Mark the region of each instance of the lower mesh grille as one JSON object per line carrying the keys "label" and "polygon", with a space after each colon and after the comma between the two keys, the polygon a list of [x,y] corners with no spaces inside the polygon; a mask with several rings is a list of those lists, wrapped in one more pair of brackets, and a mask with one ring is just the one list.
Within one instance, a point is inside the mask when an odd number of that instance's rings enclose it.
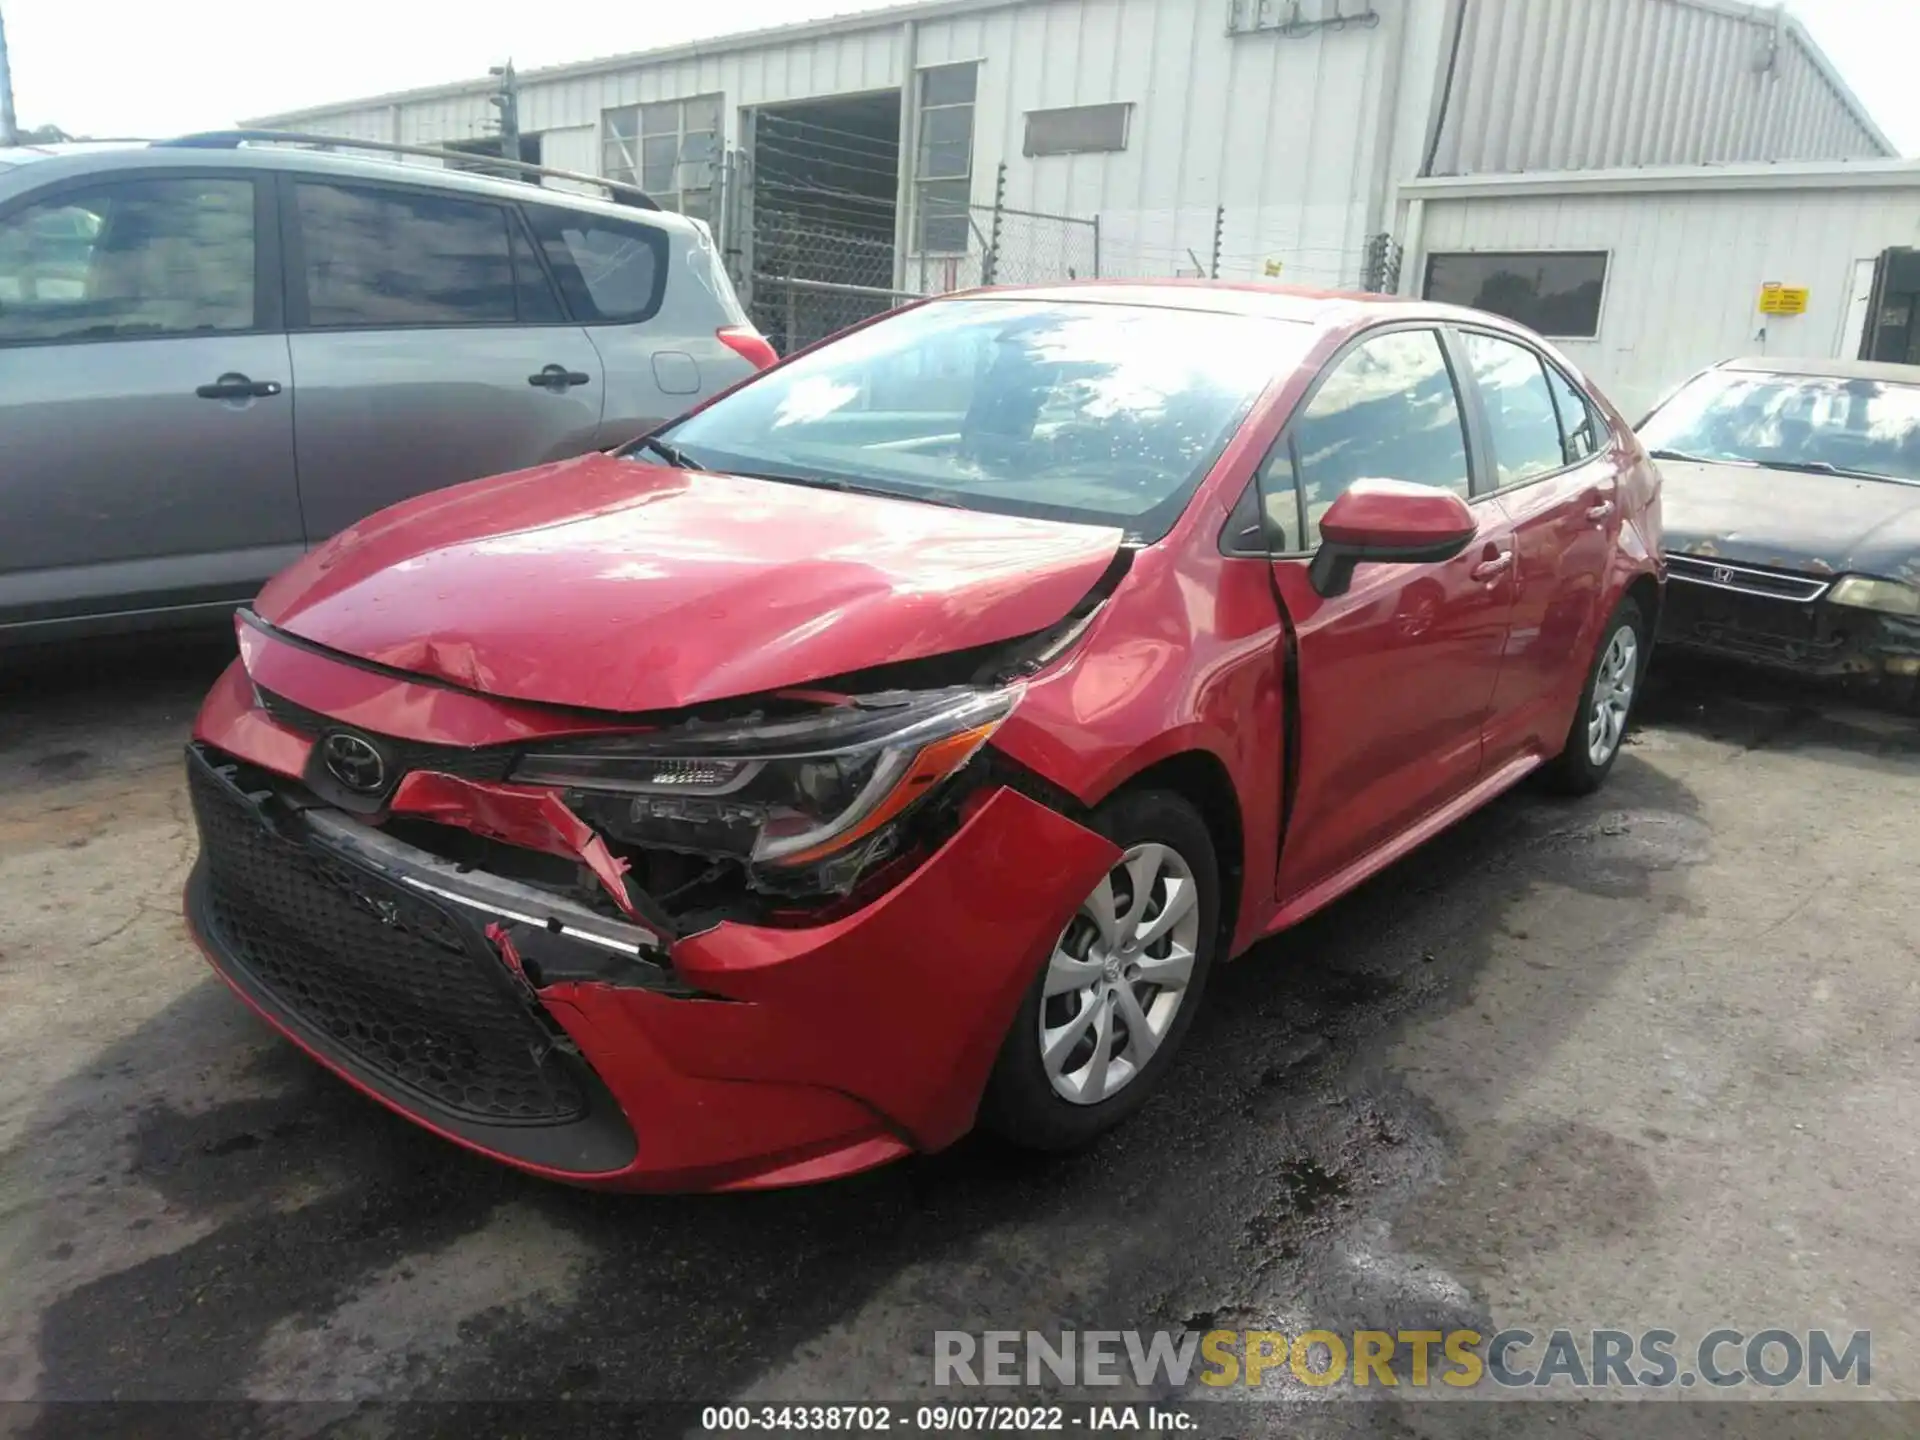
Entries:
{"label": "lower mesh grille", "polygon": [[263,824],[254,809],[203,764],[191,763],[190,786],[208,877],[207,921],[222,952],[285,1009],[303,1020],[380,1078],[466,1119],[492,1124],[564,1124],[584,1115],[588,1099],[571,1063],[554,1049],[552,1036],[509,988],[479,936],[440,907],[353,864],[283,838]]}

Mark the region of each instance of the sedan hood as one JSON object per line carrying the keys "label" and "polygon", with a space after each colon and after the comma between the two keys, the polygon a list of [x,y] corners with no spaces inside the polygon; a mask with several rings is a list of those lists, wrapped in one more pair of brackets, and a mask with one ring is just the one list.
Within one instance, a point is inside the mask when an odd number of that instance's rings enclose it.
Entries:
{"label": "sedan hood", "polygon": [[1920,582],[1920,485],[1725,464],[1660,461],[1665,542],[1667,552],[1819,574],[1865,573]]}
{"label": "sedan hood", "polygon": [[678,708],[1015,638],[1055,624],[1093,587],[1121,546],[1121,530],[1002,516],[717,474],[684,471],[596,454],[445,490],[395,506],[341,533],[268,584],[255,608],[269,624],[331,650],[503,697],[598,710],[630,712]]}

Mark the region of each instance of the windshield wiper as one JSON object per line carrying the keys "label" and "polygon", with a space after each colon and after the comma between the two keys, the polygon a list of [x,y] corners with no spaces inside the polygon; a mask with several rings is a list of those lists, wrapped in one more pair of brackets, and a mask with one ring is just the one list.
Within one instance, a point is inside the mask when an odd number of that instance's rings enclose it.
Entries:
{"label": "windshield wiper", "polygon": [[943,494],[912,490],[895,490],[861,484],[830,475],[798,475],[786,473],[731,471],[748,478],[791,484],[843,493],[904,500],[954,509],[969,509],[964,504]]}
{"label": "windshield wiper", "polygon": [[1809,473],[1875,480],[1896,480],[1900,478],[1871,471],[1837,466],[1828,461],[1808,460],[1800,461],[1778,460],[1760,462],[1765,468],[1800,473]]}
{"label": "windshield wiper", "polygon": [[690,459],[685,452],[664,440],[652,435],[647,435],[634,442],[634,447],[650,450],[676,468],[695,470],[706,469]]}
{"label": "windshield wiper", "polygon": [[1651,459],[1706,464],[1726,463],[1751,465],[1755,462],[1736,460],[1719,461],[1672,449],[1661,448],[1648,451]]}

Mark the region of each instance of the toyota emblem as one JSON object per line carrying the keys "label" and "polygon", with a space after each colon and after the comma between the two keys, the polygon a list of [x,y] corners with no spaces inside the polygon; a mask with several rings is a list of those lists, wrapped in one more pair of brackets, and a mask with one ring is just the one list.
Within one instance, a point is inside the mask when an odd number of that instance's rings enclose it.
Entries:
{"label": "toyota emblem", "polygon": [[324,739],[322,753],[326,771],[345,788],[356,793],[368,795],[378,794],[385,786],[387,778],[386,763],[379,750],[360,736],[346,732],[334,732]]}
{"label": "toyota emblem", "polygon": [[1735,577],[1735,573],[1733,569],[1723,566],[1713,568],[1712,575],[1715,582],[1723,585],[1731,583]]}

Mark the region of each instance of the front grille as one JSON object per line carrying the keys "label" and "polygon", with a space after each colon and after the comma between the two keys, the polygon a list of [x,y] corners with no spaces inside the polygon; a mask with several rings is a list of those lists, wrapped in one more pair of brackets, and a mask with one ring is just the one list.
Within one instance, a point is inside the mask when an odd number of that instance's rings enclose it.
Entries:
{"label": "front grille", "polygon": [[589,1104],[579,1071],[511,983],[476,931],[433,903],[348,860],[283,837],[266,825],[253,805],[197,757],[189,763],[190,787],[208,878],[207,926],[221,953],[278,1003],[394,1089],[425,1099],[458,1117],[493,1125],[555,1125],[581,1118]]}
{"label": "front grille", "polygon": [[1733,592],[1808,604],[1823,596],[1831,582],[1825,578],[1724,563],[1715,559],[1669,553],[1666,557],[1670,578]]}
{"label": "front grille", "polygon": [[478,748],[435,745],[368,732],[309,709],[275,693],[255,687],[261,705],[276,722],[312,740],[328,732],[347,729],[364,736],[382,751],[390,778],[395,781],[409,771],[426,770],[470,780],[492,782],[506,780],[514,759],[513,747],[498,746]]}

